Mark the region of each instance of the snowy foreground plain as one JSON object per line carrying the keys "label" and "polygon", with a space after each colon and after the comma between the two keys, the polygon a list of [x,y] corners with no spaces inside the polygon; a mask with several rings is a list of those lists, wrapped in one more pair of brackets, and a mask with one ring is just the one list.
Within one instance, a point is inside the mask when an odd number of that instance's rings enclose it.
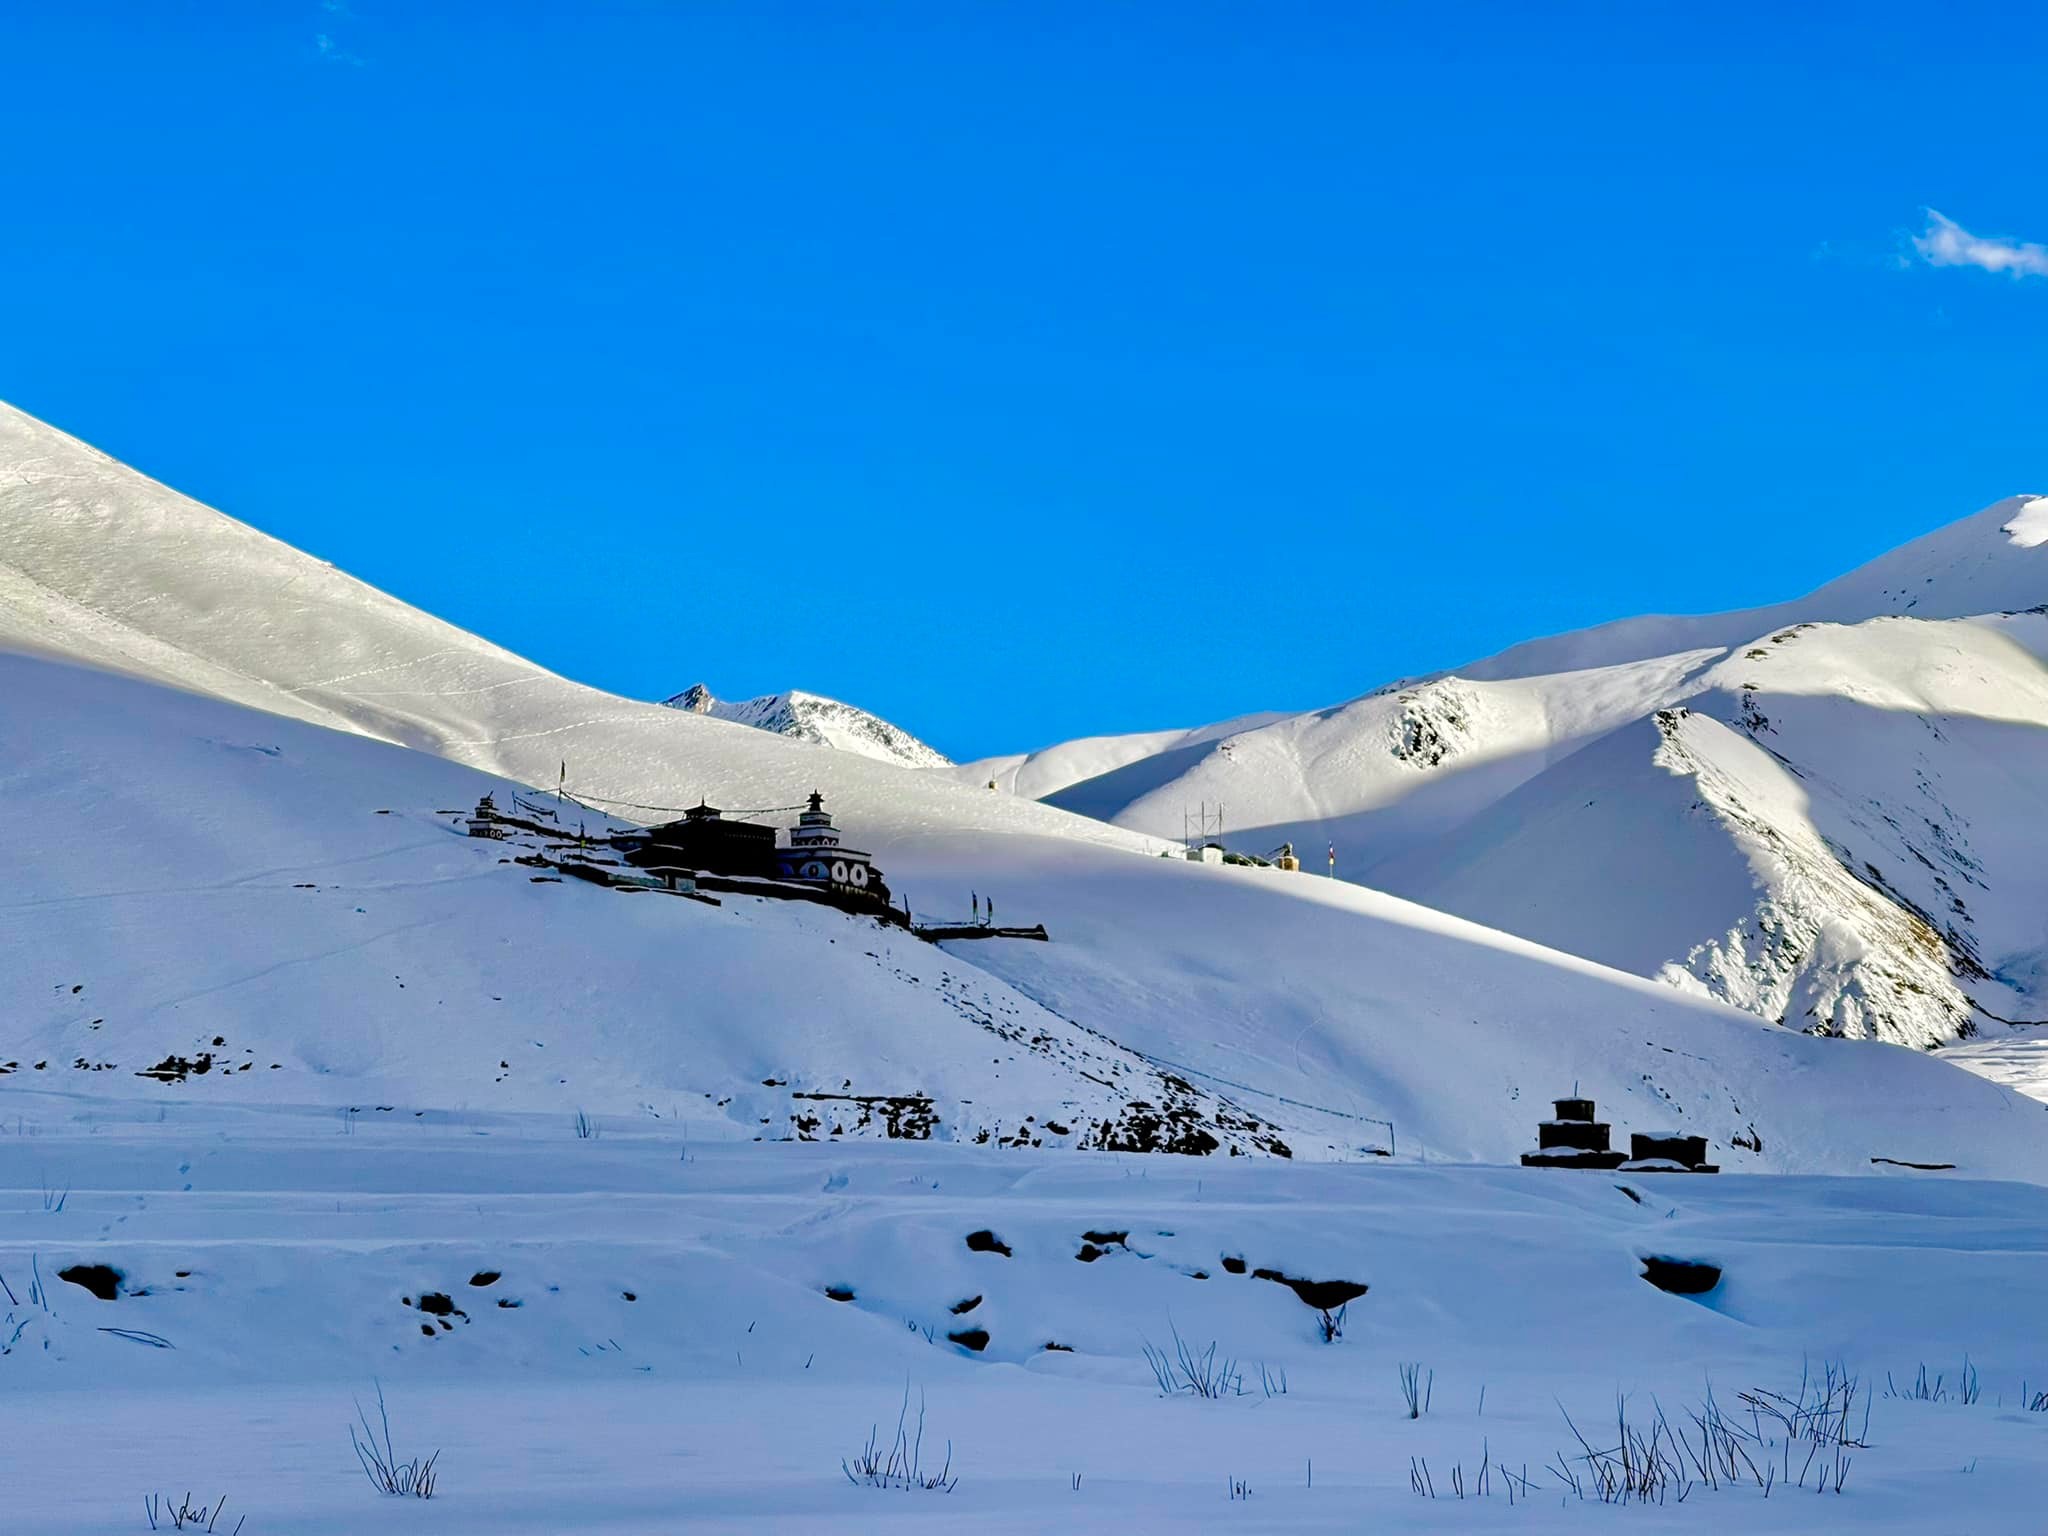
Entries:
{"label": "snowy foreground plain", "polygon": [[[585,1140],[562,1118],[151,1109],[29,1092],[0,1143],[0,1271],[17,1297],[6,1358],[8,1505],[17,1528],[49,1536],[143,1529],[146,1491],[225,1498],[250,1535],[398,1530],[446,1535],[766,1529],[1422,1531],[2038,1531],[2046,1414],[2023,1411],[2048,1374],[2036,1299],[2048,1285],[2048,1191],[2024,1185],[1894,1178],[1596,1176],[1501,1168],[1317,1165],[935,1147],[690,1142],[674,1128],[603,1119]],[[1730,1485],[1627,1513],[1579,1503],[1544,1466],[1582,1455],[1563,1413],[1599,1448],[1613,1442],[1617,1392],[1635,1421],[1717,1400],[1748,1426],[1744,1390],[1784,1391],[1837,1358],[1862,1378],[1843,1493]],[[890,1440],[905,1387],[926,1412],[924,1458],[959,1477],[950,1494],[853,1487],[840,1470],[878,1420]],[[381,1380],[401,1455],[439,1450],[440,1489],[431,1503],[379,1497],[356,1467],[344,1425]],[[1244,1395],[1163,1398],[1140,1352],[1176,1331],[1237,1358]],[[1240,1255],[1250,1268],[1369,1284],[1332,1344],[1288,1287],[1225,1270]],[[1645,1254],[1714,1261],[1726,1276],[1702,1304],[1639,1279]],[[124,1276],[113,1301],[54,1276],[72,1262],[107,1263]],[[1421,1363],[1428,1412],[1408,1418],[1401,1363]],[[1923,1362],[1950,1400],[1904,1400]],[[1507,1472],[1526,1465],[1536,1491],[1509,1505]],[[1426,1462],[1436,1499],[1411,1491],[1411,1457]],[[946,1339],[972,1326],[989,1335],[979,1355]],[[416,1305],[438,1294],[456,1309],[442,1324]],[[1088,1233],[1127,1235],[1082,1263]],[[1966,1354],[1983,1395],[1959,1401]],[[1011,1252],[972,1251],[983,1230]]]}

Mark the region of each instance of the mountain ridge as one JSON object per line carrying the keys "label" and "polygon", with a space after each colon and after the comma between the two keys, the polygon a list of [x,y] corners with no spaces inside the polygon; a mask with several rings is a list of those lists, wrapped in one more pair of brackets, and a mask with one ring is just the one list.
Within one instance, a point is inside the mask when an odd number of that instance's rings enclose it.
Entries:
{"label": "mountain ridge", "polygon": [[[1344,876],[1729,1002],[1787,1026],[1930,1046],[2048,1015],[2048,940],[2019,931],[2039,897],[2021,859],[1997,860],[2000,846],[2031,848],[2036,752],[2048,735],[2037,613],[2048,596],[2048,498],[2013,496],[1944,526],[1790,602],[1712,616],[1639,618],[1529,642],[1463,668],[1385,686],[1336,706],[1228,729],[1118,739],[1114,755],[1088,741],[1034,755],[1045,762],[1112,761],[1100,772],[1043,790],[1047,803],[1160,837],[1176,837],[1191,806],[1226,806],[1232,845],[1253,854],[1290,841],[1315,864],[1327,840]],[[1629,795],[1657,800],[1670,773],[1697,784],[1716,830],[1696,888],[1633,868]],[[1705,707],[1705,717],[1629,754],[1628,791],[1610,774],[1595,827],[1568,787],[1613,733],[1638,733]],[[1843,701],[1828,729],[1915,764],[1920,778],[1882,781],[1806,722],[1829,695]],[[1700,925],[1662,929],[1662,953],[1642,954],[1622,937],[1638,930],[1639,884],[1660,894],[1649,905]],[[1533,860],[1526,816],[1562,817],[1579,829]],[[1577,923],[1548,894],[1561,877],[1598,910]],[[2000,869],[1989,893],[1963,845],[1970,828]],[[1685,837],[1669,822],[1646,846],[1668,864]],[[1703,871],[1726,857],[1741,878],[1730,888]],[[1734,737],[1702,756],[1698,738],[1724,727]],[[1904,737],[1885,725],[1892,716],[1918,721]],[[1835,936],[1854,936],[1847,949],[1821,953]]]}
{"label": "mountain ridge", "polygon": [[831,698],[798,689],[738,701],[721,701],[701,682],[663,701],[664,707],[751,727],[790,739],[828,747],[904,767],[920,769],[949,768],[952,761],[911,734],[867,711]]}
{"label": "mountain ridge", "polygon": [[[831,1134],[807,1093],[948,1104],[960,1133],[1043,1136],[1049,1097],[1085,1097],[1102,1120],[1199,1099],[1220,1143],[1253,1118],[1276,1127],[1295,1156],[1348,1159],[1392,1149],[1451,1160],[1510,1161],[1531,1137],[1531,1106],[1576,1081],[1623,1135],[1686,1117],[1737,1167],[1861,1171],[1876,1154],[2009,1174],[2038,1167],[2048,1128],[2011,1093],[1919,1056],[1804,1039],[1728,1007],[1373,890],[1269,870],[1206,867],[1160,856],[1167,843],[1027,800],[577,686],[371,590],[17,414],[0,413],[0,565],[21,578],[0,605],[0,646],[58,660],[0,659],[0,762],[17,826],[0,933],[0,984],[26,1000],[0,1062],[90,1072],[132,1094],[200,1091],[388,1104],[407,1082],[431,1101],[487,1102],[518,1075],[523,1105],[647,1107],[682,1091],[729,1135]],[[568,768],[559,814],[602,827],[608,810],[654,820],[707,794],[726,807],[785,807],[816,787],[919,917],[957,928],[994,902],[1004,923],[1043,923],[1050,942],[953,939],[941,947],[837,913],[792,913],[745,897],[718,907],[555,880],[501,844],[462,835],[468,796],[496,782],[557,787]],[[162,1052],[194,1062],[182,1085],[136,1075]],[[1061,1053],[1109,1083],[1067,1091]],[[253,1068],[224,1076],[220,1051]]]}

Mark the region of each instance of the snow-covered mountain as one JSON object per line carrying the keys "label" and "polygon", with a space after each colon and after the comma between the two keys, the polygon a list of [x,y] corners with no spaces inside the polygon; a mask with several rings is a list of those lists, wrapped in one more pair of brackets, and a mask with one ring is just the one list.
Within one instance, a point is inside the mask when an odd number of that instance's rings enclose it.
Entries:
{"label": "snow-covered mountain", "polygon": [[1935,619],[2027,610],[2048,600],[2048,496],[2011,496],[1879,556],[1802,598],[1771,606],[1713,615],[1639,617],[1525,643],[1458,671],[1474,678],[1502,678],[1572,670],[1705,647],[1732,648],[1798,622],[1852,624],[1887,615]]}
{"label": "snow-covered mountain", "polygon": [[[1722,1004],[1700,975],[1672,987],[1348,882],[1160,857],[1161,841],[1012,794],[578,686],[414,611],[25,419],[0,413],[0,1191],[0,1372],[18,1402],[10,1507],[53,1536],[170,1524],[350,1536],[404,1503],[446,1536],[885,1525],[925,1511],[974,1528],[1118,1532],[1212,1519],[1217,1468],[1243,1531],[1445,1528],[1422,1477],[1541,1536],[1582,1528],[1585,1502],[1530,1499],[1509,1466],[1577,1465],[1559,1442],[1615,1402],[1697,1404],[1700,1375],[1847,1400],[1885,1475],[1849,1485],[1862,1528],[1904,1533],[2033,1507],[2032,1416],[1877,1397],[1880,1373],[1963,1359],[1990,1401],[2040,1378],[2026,1309],[1954,1304],[2040,1290],[2048,1111],[1921,1051],[1803,1036]],[[1806,627],[1718,667],[1617,663],[1577,685],[1437,682],[1374,716],[1414,774],[1451,770],[1492,730],[1540,757],[1545,725],[1596,736],[1447,833],[1476,833],[1521,796],[1548,795],[1558,836],[1525,850],[1556,894],[1610,913],[1617,848],[1644,877],[1622,964],[1664,952],[1671,927],[1726,922],[1774,859],[1782,924],[1760,947],[1795,972],[1808,941],[1828,957],[1815,982],[1775,977],[1790,1004],[1890,1008],[1846,921],[1812,932],[1802,914],[1844,902],[1835,845],[1859,837],[1902,900],[1959,899],[1950,922],[1989,962],[2019,931],[1984,893],[2045,877],[2005,732],[2032,730],[2041,699],[2004,686],[2044,619]],[[743,893],[625,889],[571,876],[611,831],[705,796],[773,823],[814,786],[923,916],[1045,922],[1050,939],[926,938],[822,906]],[[1673,1127],[1705,1136],[1729,1178],[1573,1173],[1508,1166],[1563,1092],[1593,1096],[1617,1138]],[[1753,1445],[1771,1480],[1680,1484],[1733,1519],[1809,1528],[1819,1461],[1760,1427]],[[858,1485],[861,1435],[898,1412],[950,1495]],[[392,1460],[429,1455],[446,1497],[386,1499],[336,1431],[360,1382],[361,1421]],[[1225,1402],[1196,1403],[1154,1378],[1141,1352],[1178,1343],[1223,1366]],[[1471,838],[1467,901],[1522,869],[1511,832]],[[1094,761],[1141,767],[1122,742],[1017,763],[1013,785]],[[1284,734],[1341,762],[1343,720],[1254,724]],[[1426,1410],[1400,1409],[1393,1360],[1427,1360]],[[1828,793],[1792,762],[1844,738]],[[1359,1461],[1360,1424],[1399,1426],[1399,1448]],[[472,836],[466,813],[487,793],[516,819]],[[1688,701],[1630,720],[1626,697],[1689,688]],[[1895,980],[1939,992],[1948,973],[1925,954]],[[235,1480],[193,1484],[229,1443]],[[1568,819],[1605,798],[1632,820]]]}
{"label": "snow-covered mountain", "polygon": [[833,699],[797,690],[735,702],[719,700],[700,682],[662,702],[668,707],[752,727],[792,739],[821,745],[909,768],[946,768],[951,760],[915,737],[871,713]]}
{"label": "snow-covered mountain", "polygon": [[1084,738],[1028,753],[992,757],[957,766],[951,775],[962,783],[977,784],[1034,799],[1046,799],[1073,785],[1101,778],[1133,763],[1150,762],[1164,775],[1171,773],[1164,765],[1184,762],[1205,745],[1287,718],[1282,712],[1268,712],[1245,716],[1191,730],[1173,730]]}
{"label": "snow-covered mountain", "polygon": [[1543,772],[1460,827],[1377,865],[1373,876],[1389,888],[1741,1006],[1792,1026],[1932,1045],[2048,1014],[2048,923],[2048,615],[2026,614],[1977,620],[1878,619],[1851,626],[1796,624],[1698,675],[1686,703],[1631,723]]}
{"label": "snow-covered mountain", "polygon": [[[555,787],[559,778],[589,803],[623,809],[689,805],[714,789],[728,807],[794,804],[821,776],[816,748],[706,716],[623,698],[575,683],[371,588],[335,568],[185,497],[25,413],[0,406],[0,649],[62,657],[446,757],[519,782]],[[1153,841],[1010,797],[994,796],[848,753],[830,759],[835,804],[873,827],[947,825],[995,833],[1080,838],[1119,848],[1152,849]]]}
{"label": "snow-covered mountain", "polygon": [[[0,986],[13,999],[0,1064],[64,1092],[219,1094],[223,1101],[545,1107],[702,1114],[713,1135],[832,1133],[829,1110],[902,1099],[931,1103],[941,1136],[1074,1143],[1088,1126],[1171,1112],[1228,1148],[1340,1159],[1373,1147],[1449,1159],[1507,1160],[1529,1143],[1542,1100],[1578,1084],[1625,1135],[1677,1122],[1706,1134],[1730,1167],[1858,1171],[1880,1156],[2027,1178],[2045,1165],[2048,1118],[2007,1091],[1915,1053],[1800,1038],[1719,1004],[1355,885],[1159,858],[1160,841],[1024,799],[581,687],[404,606],[29,419],[0,414],[0,649],[18,652],[0,675],[0,790],[10,815]],[[786,808],[817,786],[921,916],[964,917],[974,894],[995,900],[1005,921],[1045,923],[1052,942],[957,941],[940,950],[864,921],[735,899],[722,908],[551,881],[492,843],[462,837],[451,816],[501,780],[554,787],[563,764],[593,823],[607,810],[648,820],[707,795],[728,808]],[[192,1064],[176,1085],[144,1073],[174,1057]]]}
{"label": "snow-covered mountain", "polygon": [[[1255,854],[1292,840],[1316,867],[1325,842],[1336,845],[1340,874],[1741,1006],[1797,1028],[1929,1045],[2048,1016],[2048,932],[2039,920],[2048,675],[2048,499],[2016,497],[1934,532],[1793,603],[1717,616],[1637,619],[1527,644],[1452,673],[1392,686],[1328,710],[1171,737],[1139,738],[1092,777],[1035,787],[1048,803],[1162,837],[1178,836],[1187,807],[1224,805],[1233,845]],[[1032,761],[1103,761],[1093,742],[1033,755]]]}

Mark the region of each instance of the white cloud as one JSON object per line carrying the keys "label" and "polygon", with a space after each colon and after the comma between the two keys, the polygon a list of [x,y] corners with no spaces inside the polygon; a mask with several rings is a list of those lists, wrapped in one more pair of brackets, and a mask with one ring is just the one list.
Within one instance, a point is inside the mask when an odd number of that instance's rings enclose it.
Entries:
{"label": "white cloud", "polygon": [[2033,276],[2048,277],[2048,246],[2031,242],[1977,236],[1930,207],[1926,230],[1912,239],[1913,248],[1923,262],[1940,267],[1966,266],[2017,277]]}
{"label": "white cloud", "polygon": [[341,48],[328,34],[316,34],[315,40],[317,51],[322,59],[334,63],[360,66],[365,62],[362,58]]}

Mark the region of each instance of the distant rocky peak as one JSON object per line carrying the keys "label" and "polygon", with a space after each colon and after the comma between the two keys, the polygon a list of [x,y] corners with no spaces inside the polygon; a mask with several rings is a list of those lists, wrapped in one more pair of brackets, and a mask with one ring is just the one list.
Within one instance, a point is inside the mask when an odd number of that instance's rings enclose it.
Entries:
{"label": "distant rocky peak", "polygon": [[866,711],[823,696],[795,690],[739,701],[721,701],[701,682],[664,701],[667,707],[750,726],[770,733],[912,768],[949,767],[950,760],[912,735]]}
{"label": "distant rocky peak", "polygon": [[705,684],[699,682],[680,693],[664,701],[667,706],[687,712],[703,714],[710,713],[718,702]]}

